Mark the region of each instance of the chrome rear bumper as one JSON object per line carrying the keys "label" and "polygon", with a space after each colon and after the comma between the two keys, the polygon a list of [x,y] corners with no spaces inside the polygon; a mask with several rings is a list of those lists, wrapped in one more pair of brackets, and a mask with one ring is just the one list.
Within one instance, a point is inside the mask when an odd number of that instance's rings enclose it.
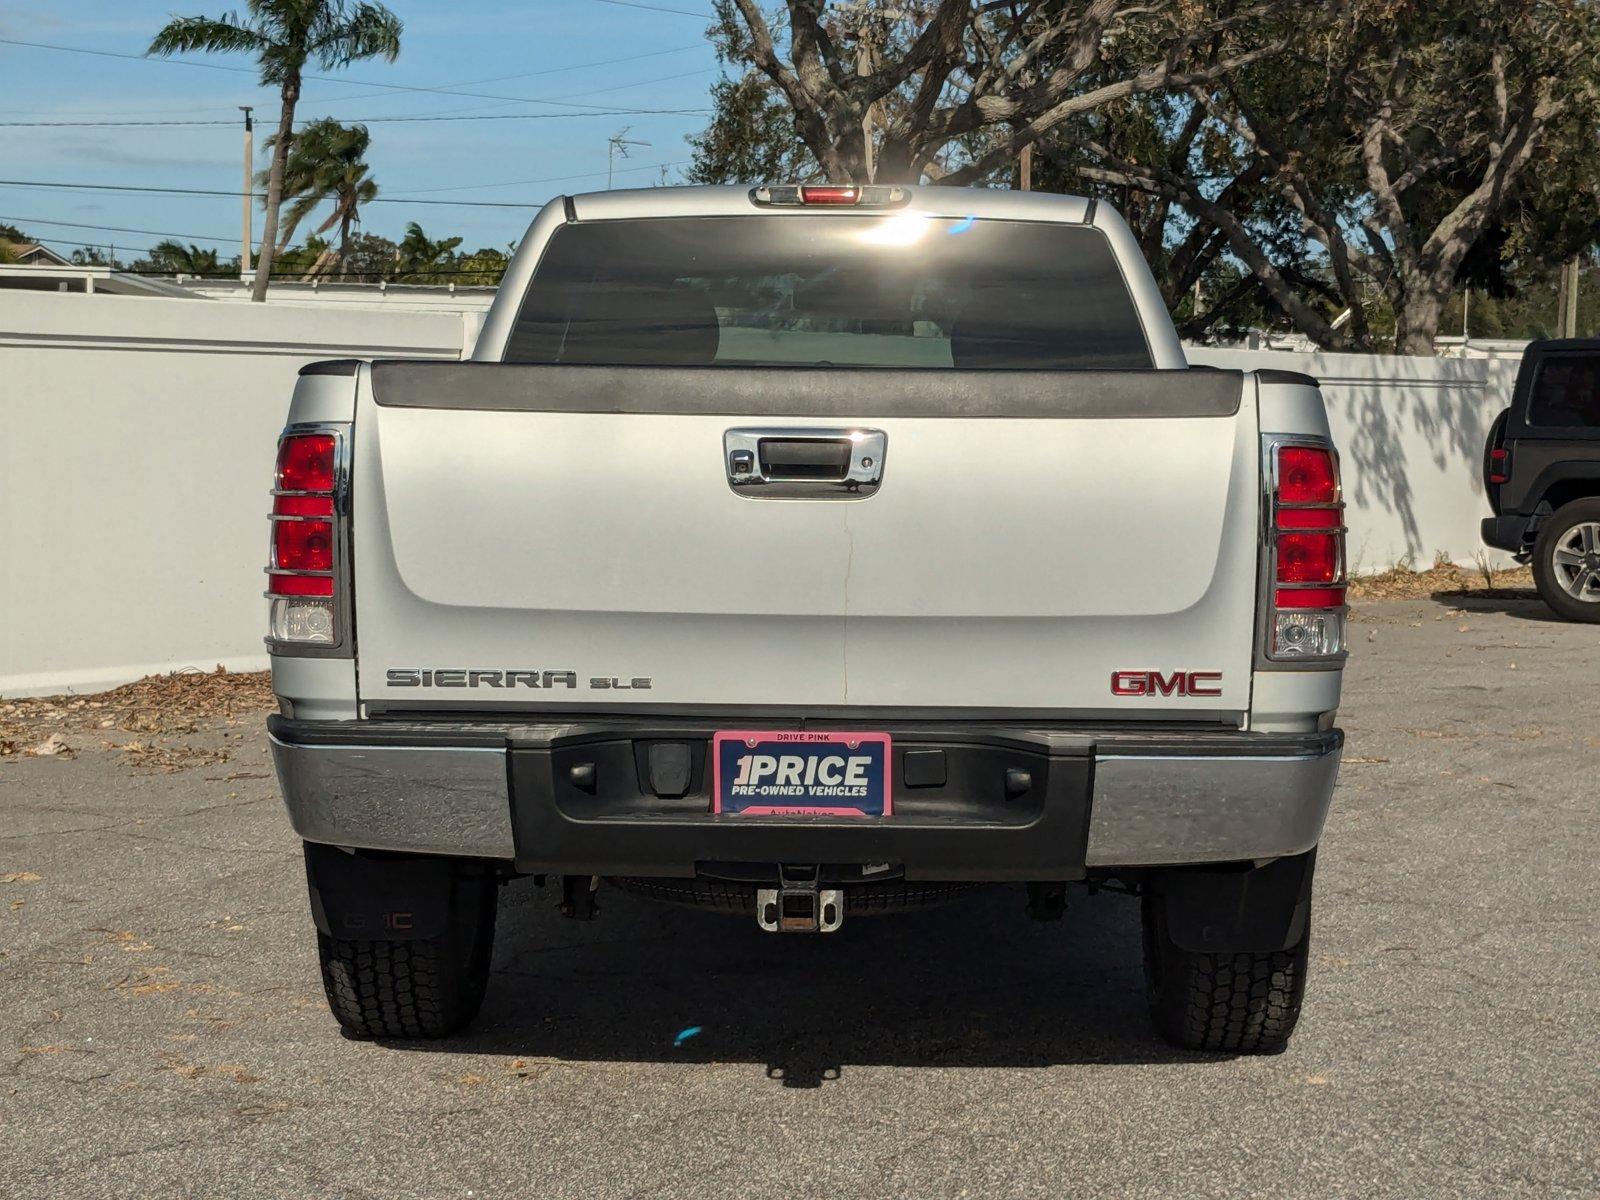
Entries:
{"label": "chrome rear bumper", "polygon": [[[782,839],[793,831],[797,862],[823,843],[832,854],[860,834],[861,862],[880,861],[904,847],[908,876],[984,879],[1026,878],[1044,862],[1053,871],[1267,859],[1303,853],[1318,844],[1332,797],[1343,739],[1339,730],[1308,734],[1115,730],[948,723],[894,734],[925,745],[1011,747],[1021,760],[1044,764],[1052,782],[1037,819],[892,819],[817,841],[817,824],[762,825],[761,851],[785,859]],[[628,743],[629,737],[706,737],[701,726],[629,728],[618,723],[500,726],[399,722],[301,722],[274,717],[268,725],[281,788],[294,831],[307,841],[359,848],[508,860],[542,869],[592,873],[650,873],[653,844],[662,844],[659,874],[680,874],[689,845],[704,860],[735,857],[729,847],[749,848],[751,824],[683,812],[692,795],[673,812],[596,821],[562,810],[558,788],[526,786],[530,763],[547,777],[566,746]],[[1059,839],[1060,854],[1040,853],[1041,839]],[[931,848],[925,871],[913,861],[922,845]],[[726,842],[736,828],[742,840]]]}

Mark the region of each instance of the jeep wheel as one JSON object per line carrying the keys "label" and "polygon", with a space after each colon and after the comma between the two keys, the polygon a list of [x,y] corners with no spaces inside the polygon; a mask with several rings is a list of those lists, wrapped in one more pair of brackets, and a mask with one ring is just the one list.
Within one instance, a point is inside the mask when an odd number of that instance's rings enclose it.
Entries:
{"label": "jeep wheel", "polygon": [[1143,928],[1146,992],[1153,1021],[1164,1038],[1181,1048],[1252,1054],[1274,1054],[1284,1051],[1298,1021],[1305,986],[1309,941],[1309,918],[1299,942],[1287,949],[1271,952],[1210,953],[1185,950],[1174,943],[1167,933],[1163,904],[1149,895],[1143,901]]}
{"label": "jeep wheel", "polygon": [[498,886],[494,875],[481,864],[404,856],[349,855],[335,848],[307,845],[307,865],[317,923],[321,974],[329,1007],[347,1036],[358,1038],[443,1038],[460,1030],[476,1016],[485,993],[493,944]]}
{"label": "jeep wheel", "polygon": [[1561,508],[1541,525],[1534,549],[1533,572],[1539,595],[1557,614],[1569,620],[1592,623],[1600,622],[1600,499],[1590,498],[1572,502]]}

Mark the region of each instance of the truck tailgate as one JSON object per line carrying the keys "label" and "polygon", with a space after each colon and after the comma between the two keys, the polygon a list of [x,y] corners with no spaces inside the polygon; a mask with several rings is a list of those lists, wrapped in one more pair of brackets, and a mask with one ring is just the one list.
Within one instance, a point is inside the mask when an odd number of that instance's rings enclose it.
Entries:
{"label": "truck tailgate", "polygon": [[[387,363],[364,372],[355,425],[353,500],[356,625],[362,700],[394,709],[507,710],[517,708],[885,709],[1225,717],[1248,709],[1256,591],[1260,456],[1253,383],[1238,373],[1194,370],[1077,372],[614,368]],[[885,434],[881,487],[861,499],[758,497],[731,488],[725,432],[746,429],[795,432],[870,429]],[[1114,696],[1111,674],[1131,670],[1218,672],[1214,695]]]}

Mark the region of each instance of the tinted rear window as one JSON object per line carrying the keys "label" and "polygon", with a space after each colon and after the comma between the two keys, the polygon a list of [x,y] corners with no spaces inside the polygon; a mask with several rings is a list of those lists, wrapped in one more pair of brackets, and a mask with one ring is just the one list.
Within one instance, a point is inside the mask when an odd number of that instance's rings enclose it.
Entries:
{"label": "tinted rear window", "polygon": [[505,361],[549,364],[1037,369],[1146,369],[1153,364],[1129,291],[1104,235],[1089,227],[892,214],[663,218],[569,224],[558,229],[544,252],[508,343]]}
{"label": "tinted rear window", "polygon": [[1600,355],[1554,355],[1544,359],[1540,365],[1534,382],[1528,418],[1528,425],[1546,427],[1600,427]]}

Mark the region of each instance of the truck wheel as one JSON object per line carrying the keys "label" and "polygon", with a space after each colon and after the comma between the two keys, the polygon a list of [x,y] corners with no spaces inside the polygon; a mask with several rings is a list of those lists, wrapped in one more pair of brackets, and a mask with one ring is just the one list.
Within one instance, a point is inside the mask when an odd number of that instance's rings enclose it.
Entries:
{"label": "truck wheel", "polygon": [[476,1016],[485,993],[492,951],[497,901],[497,880],[484,866],[467,862],[394,856],[349,855],[334,848],[306,845],[323,985],[330,1008],[346,1035],[355,1038],[443,1038],[459,1031]]}
{"label": "truck wheel", "polygon": [[1533,572],[1537,589],[1542,599],[1559,615],[1569,620],[1590,623],[1600,622],[1600,498],[1586,498],[1564,505],[1541,525],[1534,549]]}
{"label": "truck wheel", "polygon": [[1254,1054],[1282,1053],[1299,1019],[1308,963],[1309,917],[1299,941],[1285,950],[1265,952],[1211,953],[1183,949],[1168,936],[1164,902],[1148,895],[1143,902],[1144,952],[1147,997],[1154,1023],[1165,1039],[1182,1048]]}

